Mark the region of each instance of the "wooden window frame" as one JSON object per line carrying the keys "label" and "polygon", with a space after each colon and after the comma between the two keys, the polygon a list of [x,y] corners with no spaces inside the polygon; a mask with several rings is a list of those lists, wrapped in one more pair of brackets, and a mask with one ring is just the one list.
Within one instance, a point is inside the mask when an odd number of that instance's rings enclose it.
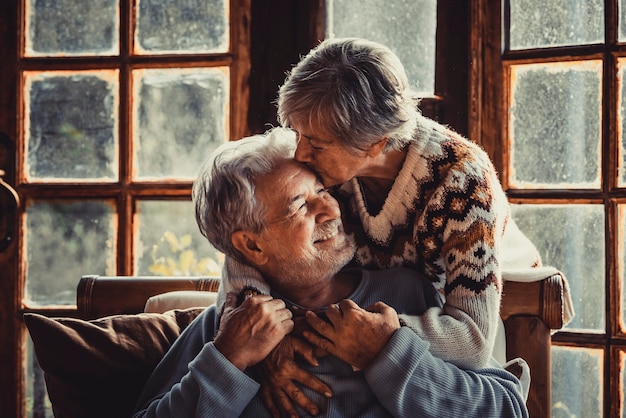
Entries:
{"label": "wooden window frame", "polygon": [[[117,275],[133,274],[132,233],[132,218],[136,200],[146,198],[161,200],[190,200],[191,181],[153,183],[133,181],[130,174],[132,148],[129,124],[131,111],[130,94],[132,72],[134,68],[210,67],[229,66],[230,85],[228,141],[248,134],[249,77],[251,68],[250,43],[251,0],[230,0],[229,19],[229,50],[225,53],[213,54],[133,56],[131,52],[133,42],[131,30],[133,26],[135,2],[131,0],[120,0],[120,31],[121,32],[119,57],[22,57],[25,24],[23,16],[25,1],[0,0],[3,13],[0,19],[0,32],[3,36],[0,48],[4,62],[0,67],[1,82],[0,99],[0,131],[3,139],[0,154],[0,166],[6,173],[3,179],[17,190],[23,203],[33,198],[52,198],[71,199],[100,198],[112,199],[116,201],[120,232],[117,239]],[[24,148],[22,125],[25,113],[23,102],[23,71],[101,69],[119,69],[120,91],[119,130],[120,146],[119,177],[118,182],[87,184],[84,191],[70,183],[47,184],[27,183],[22,175]],[[25,311],[36,312],[51,316],[76,316],[76,309],[71,307],[59,307],[27,308],[23,305],[25,266],[20,260],[23,255],[20,247],[24,234],[23,228],[16,224],[12,235],[17,238],[0,257],[3,272],[0,287],[3,299],[0,305],[0,325],[4,331],[0,345],[0,359],[11,366],[0,377],[0,410],[8,416],[22,417],[26,415],[24,392],[25,379],[23,366],[27,360],[23,349],[27,336],[21,316]],[[20,219],[25,211],[23,204],[19,211]]]}
{"label": "wooden window frame", "polygon": [[[619,261],[618,222],[617,205],[626,203],[626,188],[617,187],[619,137],[617,139],[617,94],[616,65],[618,57],[626,57],[626,44],[617,44],[618,1],[614,0],[605,1],[605,40],[603,45],[589,45],[578,47],[555,47],[535,50],[507,51],[502,47],[503,9],[501,1],[479,0],[472,2],[471,13],[470,60],[471,64],[469,135],[488,152],[501,176],[502,183],[511,203],[562,203],[592,203],[605,205],[605,309],[606,325],[602,333],[577,332],[567,330],[558,332],[552,336],[552,346],[604,349],[603,390],[602,398],[603,416],[610,417],[621,416],[622,387],[626,383],[620,381],[620,351],[626,350],[626,335],[622,330],[620,306],[622,289],[618,266]],[[601,188],[597,190],[522,190],[509,187],[508,180],[509,151],[506,112],[508,101],[507,68],[513,63],[542,62],[552,59],[562,61],[585,59],[599,59],[603,61],[602,106]]]}
{"label": "wooden window frame", "polygon": [[[119,138],[120,142],[119,181],[111,183],[99,183],[75,186],[71,183],[48,184],[36,183],[27,183],[23,175],[23,156],[25,152],[24,134],[17,124],[14,128],[16,142],[21,145],[17,150],[16,189],[24,202],[34,198],[82,198],[87,197],[116,199],[120,223],[117,247],[117,275],[129,275],[133,273],[132,232],[131,224],[135,204],[138,198],[189,200],[192,181],[166,181],[150,182],[136,181],[131,178],[132,141],[130,117],[132,110],[132,103],[129,99],[132,94],[132,70],[139,68],[166,68],[229,67],[230,81],[229,140],[240,138],[249,132],[247,123],[249,88],[248,81],[250,70],[250,34],[249,29],[251,0],[230,0],[230,47],[226,53],[170,55],[155,55],[137,56],[132,54],[135,1],[130,0],[120,0],[120,33],[127,35],[120,38],[120,55],[113,57],[60,57],[31,58],[20,56],[23,48],[21,35],[17,40],[17,53],[19,57],[16,63],[18,81],[16,87],[17,119],[21,125],[27,111],[19,105],[25,101],[22,96],[24,80],[20,76],[24,71],[114,69],[120,69],[120,85]],[[19,24],[18,34],[23,34],[25,29],[22,9],[24,2],[20,2],[17,12]],[[18,271],[19,277],[24,280],[23,271]],[[88,192],[81,192],[80,188],[89,188]],[[22,288],[24,284],[20,281],[17,288]]]}

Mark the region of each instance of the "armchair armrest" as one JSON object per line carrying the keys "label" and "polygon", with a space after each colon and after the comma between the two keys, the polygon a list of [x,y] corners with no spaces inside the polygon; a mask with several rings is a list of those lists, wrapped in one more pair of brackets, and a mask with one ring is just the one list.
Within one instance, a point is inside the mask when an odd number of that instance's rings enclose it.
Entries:
{"label": "armchair armrest", "polygon": [[79,318],[87,320],[118,314],[134,314],[143,312],[147,299],[161,293],[180,290],[192,290],[217,292],[219,287],[220,279],[216,277],[206,276],[181,277],[121,276],[108,276],[86,275],[81,277],[77,290],[77,306]]}
{"label": "armchair armrest", "polygon": [[560,329],[563,325],[563,314],[564,308],[563,291],[564,287],[563,278],[557,274],[536,282],[518,282],[508,281],[504,282],[501,310],[501,316],[505,325],[506,335],[507,359],[522,358],[528,363],[531,373],[531,385],[527,403],[530,417],[547,417],[551,415],[551,336],[552,330]]}
{"label": "armchair armrest", "polygon": [[563,311],[564,307],[563,294],[563,278],[559,275],[554,275],[540,281],[532,282],[521,282],[505,281],[502,299],[501,312],[501,316],[504,322],[510,317],[516,315],[529,315],[538,317],[551,329],[555,330],[560,329],[563,325]]}

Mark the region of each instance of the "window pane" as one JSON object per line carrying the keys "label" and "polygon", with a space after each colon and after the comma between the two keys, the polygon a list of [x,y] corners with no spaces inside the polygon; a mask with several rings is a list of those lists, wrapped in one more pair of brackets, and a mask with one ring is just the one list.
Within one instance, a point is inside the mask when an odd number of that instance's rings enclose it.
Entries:
{"label": "window pane", "polygon": [[626,204],[619,204],[617,210],[619,218],[618,221],[618,272],[621,283],[621,304],[619,308],[621,314],[620,317],[620,324],[621,332],[626,333],[626,256]]}
{"label": "window pane", "polygon": [[601,112],[602,61],[584,61],[579,62],[519,65],[511,66],[511,97],[509,130],[511,159],[509,181],[513,188],[600,188]]}
{"label": "window pane", "polygon": [[618,185],[622,187],[626,186],[626,82],[626,59],[620,58],[618,61],[618,90],[617,88],[618,96],[618,118],[617,127],[619,142],[619,157],[618,161],[619,167]]}
{"label": "window pane", "polygon": [[26,208],[25,246],[26,250],[26,272],[25,303],[30,306],[67,304],[72,305],[76,303],[76,288],[81,276],[87,274],[114,275],[116,271],[115,260],[116,252],[115,248],[117,220],[114,202],[96,201],[37,201],[29,204]]}
{"label": "window pane", "polygon": [[618,27],[619,25],[618,32],[619,30],[618,37],[618,41],[622,42],[626,41],[626,0],[620,0],[618,4],[619,10],[619,18]]}
{"label": "window pane", "polygon": [[137,202],[134,224],[135,228],[135,255],[136,263],[135,270],[137,275],[157,275],[161,276],[192,275],[220,275],[223,262],[223,255],[214,249],[200,232],[196,223],[193,205],[190,201],[142,201]]}
{"label": "window pane", "polygon": [[195,69],[141,70],[134,72],[135,99],[134,124],[134,176],[144,179],[181,178],[194,179],[200,164],[209,153],[227,138],[228,127],[229,75],[227,68],[193,68]]}
{"label": "window pane", "polygon": [[603,350],[553,346],[551,350],[552,358],[551,372],[552,384],[552,417],[558,418],[583,417],[603,417],[603,374],[604,354]]}
{"label": "window pane", "polygon": [[119,23],[118,0],[103,0],[95,1],[73,0],[26,0],[25,5],[27,18],[26,23],[25,56],[65,56],[94,55],[115,55],[119,53]]}
{"label": "window pane", "polygon": [[135,54],[192,53],[227,52],[229,47],[229,23],[228,19],[229,5],[229,0],[187,0],[183,1],[175,0],[138,0],[137,15],[137,23],[135,41]]}
{"label": "window pane", "polygon": [[545,205],[525,204],[511,206],[513,217],[519,227],[537,247],[544,265],[555,266],[564,273],[568,280],[574,308],[576,314],[573,319],[565,328],[569,330],[578,329],[599,332],[605,332],[605,259],[604,236],[604,209],[602,205]]}
{"label": "window pane", "polygon": [[328,11],[327,22],[327,28],[328,36],[365,38],[386,45],[397,54],[404,66],[410,81],[417,90],[427,95],[434,95],[435,63],[436,14],[437,0],[333,0],[327,2]]}
{"label": "window pane", "polygon": [[619,392],[621,397],[620,400],[620,411],[621,409],[620,417],[626,418],[626,407],[625,403],[626,395],[626,353],[620,349],[619,354],[619,364],[620,368],[619,383]]}
{"label": "window pane", "polygon": [[510,50],[520,49],[600,43],[604,42],[604,0],[510,0]]}
{"label": "window pane", "polygon": [[118,72],[112,70],[92,72],[29,72],[25,73],[25,102],[26,107],[25,134],[26,147],[25,164],[25,174],[30,181],[40,181],[53,182],[73,180],[92,181],[115,181],[118,177]]}
{"label": "window pane", "polygon": [[38,363],[34,350],[32,339],[28,335],[26,347],[25,386],[26,412],[26,417],[41,418],[54,418],[51,404],[48,397],[44,377],[44,373]]}

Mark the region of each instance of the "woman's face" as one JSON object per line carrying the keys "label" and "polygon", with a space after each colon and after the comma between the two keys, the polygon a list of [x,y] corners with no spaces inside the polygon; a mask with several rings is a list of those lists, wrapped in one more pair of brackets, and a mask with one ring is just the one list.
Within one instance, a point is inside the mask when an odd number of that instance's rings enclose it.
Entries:
{"label": "woman's face", "polygon": [[344,183],[354,177],[362,175],[367,166],[368,160],[367,152],[359,150],[348,151],[339,141],[336,137],[315,126],[305,126],[295,123],[291,126],[298,133],[298,142],[295,154],[295,159],[300,162],[305,163],[319,175],[326,187]]}

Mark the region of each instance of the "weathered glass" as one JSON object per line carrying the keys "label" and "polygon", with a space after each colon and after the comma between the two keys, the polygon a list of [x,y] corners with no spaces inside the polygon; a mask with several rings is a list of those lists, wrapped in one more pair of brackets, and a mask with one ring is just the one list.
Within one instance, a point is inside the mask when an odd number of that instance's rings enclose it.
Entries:
{"label": "weathered glass", "polygon": [[622,42],[626,42],[626,0],[619,0],[618,5],[618,41]]}
{"label": "weathered glass", "polygon": [[24,2],[27,16],[26,23],[25,56],[71,56],[94,55],[117,55],[119,51],[119,0],[101,0],[95,1],[73,0],[28,0]]}
{"label": "weathered glass", "polygon": [[114,201],[33,201],[26,208],[25,246],[26,256],[26,279],[24,303],[28,306],[61,305],[72,305],[76,303],[76,286],[81,276],[87,274],[115,275],[116,269],[116,238],[117,218]]}
{"label": "weathered glass", "polygon": [[138,70],[133,74],[135,93],[133,120],[134,163],[133,175],[139,179],[194,179],[201,163],[213,149],[226,140],[228,131],[229,73],[227,67],[213,68]]}
{"label": "weathered glass", "polygon": [[89,72],[26,72],[24,92],[26,107],[25,134],[26,149],[25,162],[25,175],[29,181],[37,181],[56,182],[74,180],[89,181],[115,181],[118,177],[118,73],[115,69]]}
{"label": "weathered glass", "polygon": [[604,42],[604,0],[509,0],[510,6],[510,50],[520,49],[565,46],[600,43]]}
{"label": "weathered glass", "polygon": [[511,67],[511,94],[509,127],[510,153],[509,181],[512,188],[599,188],[601,172],[601,112],[602,62],[598,60],[557,63],[517,65]]}
{"label": "weathered glass", "polygon": [[618,110],[616,127],[617,127],[619,149],[618,170],[618,184],[621,188],[626,186],[626,77],[626,58],[618,58],[618,66],[617,79],[618,77],[617,102]]}
{"label": "weathered glass", "polygon": [[26,363],[25,366],[25,388],[26,410],[26,417],[31,418],[54,418],[51,403],[48,396],[44,377],[44,373],[39,364],[36,357],[32,340],[27,331],[26,333],[28,336],[25,348]]}
{"label": "weathered glass", "polygon": [[135,39],[135,54],[157,54],[174,53],[179,54],[196,53],[227,52],[229,47],[229,0],[187,0],[183,1],[175,0],[138,0]]}
{"label": "weathered glass", "polygon": [[390,48],[402,61],[410,81],[416,89],[426,95],[434,95],[435,65],[435,49],[437,14],[437,0],[333,0],[327,2],[327,31],[329,36],[344,37],[359,37],[382,43]]}
{"label": "weathered glass", "polygon": [[618,221],[618,225],[617,229],[618,233],[618,255],[617,253],[618,261],[618,275],[621,287],[620,302],[619,308],[620,312],[619,321],[621,332],[626,333],[626,204],[622,203],[617,205]]}
{"label": "weathered glass", "polygon": [[201,275],[220,275],[223,262],[223,255],[216,250],[199,231],[195,218],[194,209],[191,201],[165,201],[141,200],[136,203],[134,219],[136,274],[143,275],[178,276]]}
{"label": "weathered glass", "polygon": [[587,332],[605,332],[605,264],[604,207],[600,205],[583,204],[555,205],[524,204],[511,206],[513,218],[519,227],[537,247],[544,265],[555,266],[564,273],[568,280],[575,313],[573,320],[564,328],[568,330],[583,330]]}
{"label": "weathered glass", "polygon": [[619,384],[621,397],[620,408],[621,412],[619,416],[623,418],[626,418],[626,407],[625,403],[626,397],[626,352],[620,349],[619,354],[619,359],[620,369]]}
{"label": "weathered glass", "polygon": [[603,417],[603,383],[604,351],[600,349],[593,349],[557,346],[552,346],[551,350],[552,408],[552,417],[556,418],[587,417]]}

